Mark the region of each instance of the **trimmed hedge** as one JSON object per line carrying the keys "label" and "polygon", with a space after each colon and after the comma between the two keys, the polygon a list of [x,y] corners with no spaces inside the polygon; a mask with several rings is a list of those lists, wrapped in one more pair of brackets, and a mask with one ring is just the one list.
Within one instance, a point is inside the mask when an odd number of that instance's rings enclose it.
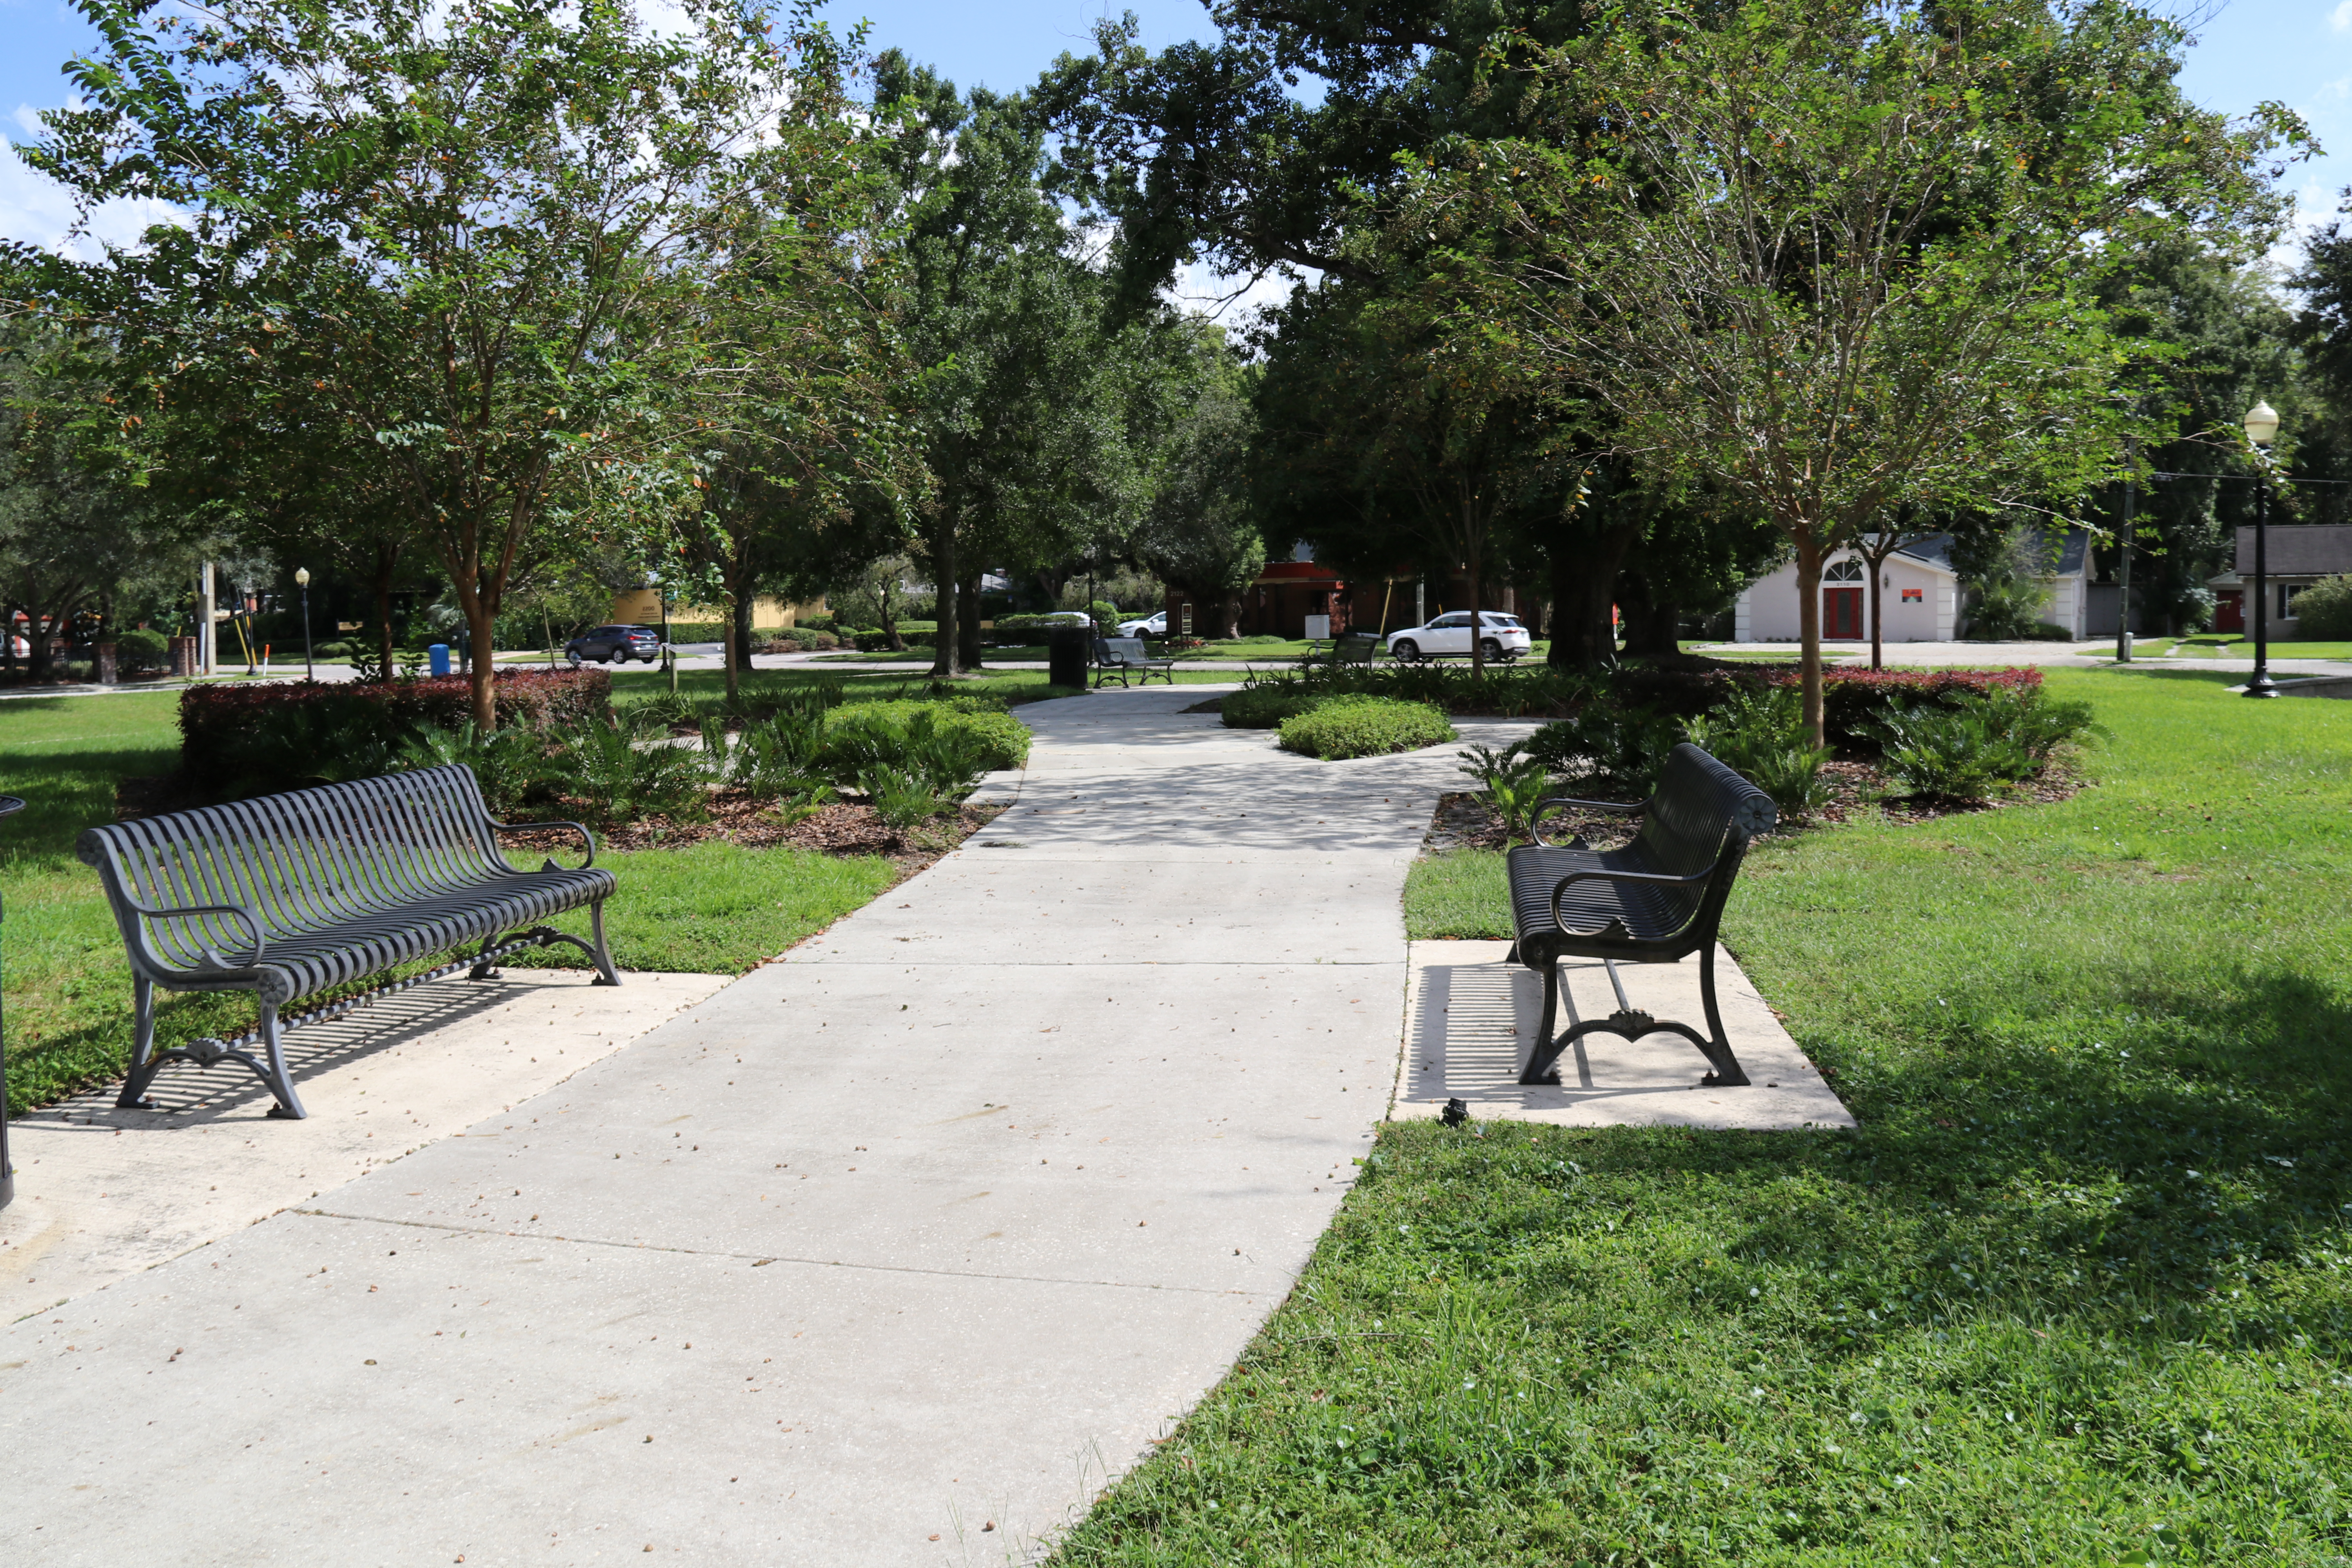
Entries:
{"label": "trimmed hedge", "polygon": [[1427,704],[1368,696],[1345,696],[1324,700],[1310,710],[1285,720],[1280,726],[1280,744],[1284,749],[1328,761],[1364,757],[1412,750],[1453,741],[1458,736],[1444,712]]}
{"label": "trimmed hedge", "polygon": [[[426,730],[459,730],[471,717],[470,681],[462,676],[374,684],[202,685],[181,693],[182,771],[190,783],[206,789],[271,790],[379,774],[389,770],[398,751]],[[544,728],[610,714],[610,677],[600,668],[499,669],[492,688],[499,728]]]}
{"label": "trimmed hedge", "polygon": [[1304,714],[1333,699],[1329,692],[1307,689],[1295,681],[1253,687],[1227,694],[1220,702],[1222,723],[1228,728],[1263,730],[1276,729],[1286,721]]}

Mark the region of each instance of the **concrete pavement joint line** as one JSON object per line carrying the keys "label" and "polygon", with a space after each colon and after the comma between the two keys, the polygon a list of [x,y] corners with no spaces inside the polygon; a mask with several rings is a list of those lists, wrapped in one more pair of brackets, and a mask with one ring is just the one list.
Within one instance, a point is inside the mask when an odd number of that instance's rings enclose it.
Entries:
{"label": "concrete pavement joint line", "polygon": [[572,1237],[299,1207],[287,1211],[302,1215],[496,1237],[751,1261],[756,1265],[780,1263],[898,1274],[1010,1282],[1175,1292],[1255,1300],[1268,1294],[1262,1291],[1210,1289],[1130,1281],[1077,1279],[854,1262],[841,1259],[737,1252],[585,1237]]}

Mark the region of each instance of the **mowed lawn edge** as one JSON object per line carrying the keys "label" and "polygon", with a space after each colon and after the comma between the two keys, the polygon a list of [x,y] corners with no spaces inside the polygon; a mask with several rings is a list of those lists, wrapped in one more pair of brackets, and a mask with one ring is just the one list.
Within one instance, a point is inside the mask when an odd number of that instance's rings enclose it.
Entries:
{"label": "mowed lawn edge", "polygon": [[[1912,825],[1869,822],[1759,845],[1727,914],[1727,943],[1857,1114],[1855,1132],[1782,1134],[1388,1125],[1297,1289],[1223,1384],[1060,1542],[1055,1563],[2316,1563],[2352,1556],[2343,1473],[2352,1445],[2352,1176],[2340,1108],[2352,1086],[2352,921],[2338,895],[2352,863],[2352,703],[2236,699],[2225,674],[2053,670],[2053,695],[2090,699],[2113,738],[2088,752],[2079,796]],[[1500,897],[1499,856],[1416,867],[1407,912],[1414,936],[1507,934],[1470,917],[1480,896]]]}

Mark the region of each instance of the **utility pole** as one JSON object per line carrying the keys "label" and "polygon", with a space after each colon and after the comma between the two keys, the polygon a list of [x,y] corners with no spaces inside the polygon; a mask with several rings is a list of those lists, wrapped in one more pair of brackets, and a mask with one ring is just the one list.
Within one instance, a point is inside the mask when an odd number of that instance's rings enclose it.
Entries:
{"label": "utility pole", "polygon": [[2119,594],[2119,623],[2116,658],[2118,664],[2134,662],[2130,590],[2131,551],[2134,534],[2137,437],[2127,438],[2127,466],[2123,486],[2122,516],[2119,531],[2120,554],[2118,568]]}
{"label": "utility pole", "polygon": [[214,563],[207,560],[200,564],[198,603],[199,673],[206,678],[215,674],[215,578]]}

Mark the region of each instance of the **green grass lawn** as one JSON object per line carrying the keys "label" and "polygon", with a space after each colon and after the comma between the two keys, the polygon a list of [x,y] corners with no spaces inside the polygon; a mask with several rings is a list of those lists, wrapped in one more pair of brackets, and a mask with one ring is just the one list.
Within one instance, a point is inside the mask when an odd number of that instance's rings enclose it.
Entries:
{"label": "green grass lawn", "polygon": [[[2221,658],[2250,660],[2256,651],[2251,634],[2201,634],[2179,639],[2176,653],[2180,658]],[[2274,659],[2352,659],[2352,642],[2314,640],[2306,641],[2285,638],[2274,633],[2269,642],[2269,656]],[[2166,639],[2144,638],[2136,640],[2136,652]]]}
{"label": "green grass lawn", "polygon": [[[156,695],[15,700],[0,704],[0,792],[26,797],[28,809],[0,823],[0,895],[7,916],[0,930],[0,965],[5,965],[8,1102],[18,1110],[59,1098],[86,1083],[121,1074],[131,1048],[131,980],[118,932],[93,873],[72,858],[72,841],[85,825],[111,819],[117,778],[168,772],[177,760],[176,696]],[[897,879],[896,867],[879,857],[839,858],[787,849],[749,850],[712,841],[687,848],[599,856],[620,878],[620,890],[607,906],[607,937],[623,969],[740,973],[868,900]],[[167,1044],[251,1024],[249,1001],[173,995],[159,1005],[159,1037]],[[508,960],[511,966],[586,967],[576,951],[558,949]],[[584,935],[584,912],[557,922]]]}
{"label": "green grass lawn", "polygon": [[[2220,672],[2058,670],[2053,693],[2092,700],[2114,737],[2087,759],[2095,785],[2072,800],[1905,826],[1872,822],[1759,845],[1730,903],[1727,943],[1860,1120],[1856,1133],[1759,1134],[1413,1124],[1387,1128],[1302,1282],[1225,1383],[1062,1543],[1056,1563],[1771,1564],[2315,1564],[2352,1560],[2352,1163],[2346,1116],[2352,1078],[2352,702],[2244,702]],[[1493,856],[1417,868],[1406,909],[1414,935],[1499,934]]]}

